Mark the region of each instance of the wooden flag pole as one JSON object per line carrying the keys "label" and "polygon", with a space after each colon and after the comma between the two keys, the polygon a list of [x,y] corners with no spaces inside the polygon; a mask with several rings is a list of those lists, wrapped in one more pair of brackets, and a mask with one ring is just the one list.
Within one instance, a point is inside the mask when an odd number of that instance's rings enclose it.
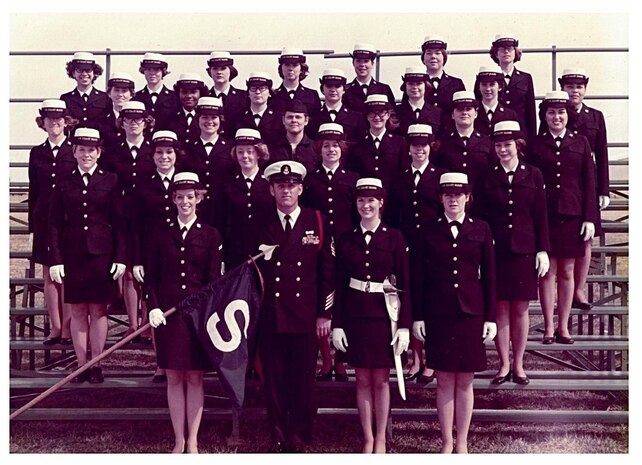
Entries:
{"label": "wooden flag pole", "polygon": [[[119,341],[111,347],[81,366],[64,378],[59,381],[42,393],[23,406],[13,412],[10,416],[11,421],[52,394],[77,376],[93,366],[97,363],[110,355],[114,352],[151,327],[149,322]],[[162,314],[166,318],[176,311],[176,307],[172,307]]]}

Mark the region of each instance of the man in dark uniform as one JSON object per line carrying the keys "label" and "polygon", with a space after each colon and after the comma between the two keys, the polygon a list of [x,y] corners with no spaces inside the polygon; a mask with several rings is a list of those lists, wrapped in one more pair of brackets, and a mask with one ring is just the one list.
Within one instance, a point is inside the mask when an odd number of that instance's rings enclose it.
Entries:
{"label": "man in dark uniform", "polygon": [[297,161],[305,166],[307,172],[312,172],[317,169],[321,161],[320,155],[314,150],[313,141],[305,133],[305,128],[309,123],[309,117],[307,111],[307,106],[299,100],[295,99],[287,102],[284,108],[284,112],[282,120],[285,130],[285,134],[278,143],[270,146],[270,162],[288,160]]}
{"label": "man in dark uniform", "polygon": [[106,92],[101,91],[94,88],[93,84],[98,77],[102,74],[103,68],[95,62],[94,54],[86,52],[77,52],[71,61],[67,63],[66,68],[68,76],[76,81],[76,88],[73,90],[60,96],[61,100],[65,101],[69,115],[79,120],[79,126],[95,128],[100,130],[106,114],[112,106],[112,103]]}
{"label": "man in dark uniform", "polygon": [[195,110],[199,99],[204,96],[208,95],[209,91],[198,73],[183,73],[179,77],[174,86],[174,91],[178,98],[179,104],[179,108],[167,125],[169,129],[177,135],[180,142],[187,146],[196,141],[200,132]]}
{"label": "man in dark uniform", "polygon": [[207,71],[214,83],[210,90],[210,96],[220,98],[222,102],[224,119],[223,127],[220,133],[228,140],[233,140],[235,135],[234,130],[236,126],[235,122],[244,112],[248,104],[248,96],[246,91],[234,87],[230,83],[234,78],[238,76],[238,72],[234,65],[234,61],[229,52],[217,51],[211,53],[207,63],[208,65]]}
{"label": "man in dark uniform", "polygon": [[343,102],[346,86],[346,78],[344,72],[340,69],[331,68],[333,69],[325,69],[320,80],[320,89],[325,98],[325,100],[317,116],[308,126],[306,132],[312,138],[316,140],[319,127],[324,124],[329,123],[336,123],[341,125],[347,142],[351,145],[362,139],[365,135],[366,131],[365,121],[362,114],[348,108]]}
{"label": "man in dark uniform", "polygon": [[499,95],[505,84],[504,76],[500,68],[496,66],[489,66],[485,67],[480,67],[476,79],[474,91],[476,98],[481,101],[478,110],[478,114],[474,124],[475,130],[485,135],[492,136],[495,124],[502,121],[518,121],[518,116],[515,111],[502,105],[499,101]]}
{"label": "man in dark uniform", "polygon": [[246,82],[248,91],[249,102],[249,106],[246,110],[236,122],[234,133],[239,129],[245,128],[256,129],[260,132],[266,144],[270,145],[278,143],[285,132],[282,120],[282,113],[272,108],[268,108],[268,103],[272,90],[273,81],[268,73],[262,72],[252,72]]}
{"label": "man in dark uniform", "polygon": [[447,44],[443,38],[436,36],[427,36],[422,45],[422,60],[430,77],[432,91],[426,93],[426,102],[441,109],[444,118],[443,122],[446,123],[451,112],[452,108],[452,97],[455,92],[466,90],[462,79],[446,74],[443,69],[446,64],[448,59]]}
{"label": "man in dark uniform", "polygon": [[150,113],[155,119],[155,130],[160,130],[167,129],[169,121],[174,116],[178,109],[178,101],[174,92],[166,87],[162,82],[163,78],[168,74],[168,64],[163,55],[156,53],[146,53],[140,63],[139,72],[144,75],[147,85],[136,93],[134,99],[143,102]]}
{"label": "man in dark uniform", "polygon": [[395,101],[394,95],[389,85],[375,80],[372,76],[375,61],[377,54],[375,47],[373,45],[365,43],[356,43],[353,49],[352,62],[356,76],[354,80],[347,86],[343,101],[347,108],[358,112],[365,115],[366,109],[365,101],[367,96],[373,94],[384,94],[393,109]]}
{"label": "man in dark uniform", "polygon": [[281,161],[268,166],[263,174],[270,182],[270,191],[275,200],[276,209],[260,232],[261,244],[278,245],[270,260],[260,260],[259,264],[265,281],[265,295],[259,321],[258,349],[264,371],[266,403],[275,452],[302,452],[305,443],[311,443],[313,421],[316,414],[315,379],[317,352],[317,337],[328,337],[330,330],[330,320],[334,299],[334,259],[330,235],[326,233],[327,223],[318,211],[299,207],[298,200],[303,190],[302,183],[306,173],[304,165],[293,161]]}

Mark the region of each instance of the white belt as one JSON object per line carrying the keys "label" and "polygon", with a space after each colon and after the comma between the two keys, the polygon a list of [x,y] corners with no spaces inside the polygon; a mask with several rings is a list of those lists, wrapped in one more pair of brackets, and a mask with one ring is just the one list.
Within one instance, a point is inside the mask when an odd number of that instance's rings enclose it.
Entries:
{"label": "white belt", "polygon": [[366,293],[383,293],[384,291],[383,282],[362,281],[354,278],[350,278],[349,287]]}

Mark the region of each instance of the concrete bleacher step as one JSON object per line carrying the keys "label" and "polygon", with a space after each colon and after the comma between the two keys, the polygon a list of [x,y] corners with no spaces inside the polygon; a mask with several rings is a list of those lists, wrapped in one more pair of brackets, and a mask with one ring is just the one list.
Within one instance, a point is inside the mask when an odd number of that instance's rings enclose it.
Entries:
{"label": "concrete bleacher step", "polygon": [[[562,410],[474,409],[472,422],[512,422],[535,423],[592,423],[615,424],[628,423],[628,411]],[[61,421],[65,420],[102,421],[140,420],[145,421],[169,421],[169,410],[165,408],[97,408],[67,409],[61,408],[32,408],[19,416],[16,420],[29,421]],[[409,408],[391,408],[391,420],[430,421],[437,421],[437,409],[429,408],[414,409]],[[203,420],[231,420],[232,410],[228,408],[203,408]],[[358,417],[357,408],[318,408],[318,414],[322,416],[339,417]],[[262,408],[247,408],[242,410],[241,419],[266,419],[266,411]]]}

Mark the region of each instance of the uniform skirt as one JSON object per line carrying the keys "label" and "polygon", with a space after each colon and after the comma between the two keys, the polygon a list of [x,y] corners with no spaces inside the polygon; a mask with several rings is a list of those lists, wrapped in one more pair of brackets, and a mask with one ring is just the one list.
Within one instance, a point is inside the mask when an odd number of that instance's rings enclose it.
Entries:
{"label": "uniform skirt", "polygon": [[538,298],[537,289],[537,271],[535,267],[535,254],[517,254],[507,250],[496,248],[497,299],[511,301],[524,301],[535,300]]}
{"label": "uniform skirt", "polygon": [[73,253],[65,260],[64,299],[65,303],[85,303],[110,304],[114,302],[118,295],[118,285],[110,273],[112,262],[111,255],[94,255],[87,253]]}
{"label": "uniform skirt", "polygon": [[176,312],[168,317],[166,324],[154,329],[154,334],[156,343],[157,363],[159,367],[163,369],[184,370],[200,370],[204,371],[212,368],[207,355],[200,345],[197,336],[180,313]]}
{"label": "uniform skirt", "polygon": [[483,316],[473,316],[460,313],[455,316],[442,316],[426,319],[426,350],[427,366],[439,371],[450,372],[474,372],[486,370],[487,365],[486,352],[482,337],[483,325],[484,320]]}
{"label": "uniform skirt", "polygon": [[392,339],[391,324],[389,318],[350,318],[345,325],[345,329],[348,346],[345,358],[347,363],[356,368],[390,368],[394,367],[394,356],[391,344]]}
{"label": "uniform skirt", "polygon": [[575,258],[584,256],[585,252],[585,245],[580,233],[582,222],[581,217],[555,214],[549,215],[549,230],[551,249],[550,256],[556,258]]}

